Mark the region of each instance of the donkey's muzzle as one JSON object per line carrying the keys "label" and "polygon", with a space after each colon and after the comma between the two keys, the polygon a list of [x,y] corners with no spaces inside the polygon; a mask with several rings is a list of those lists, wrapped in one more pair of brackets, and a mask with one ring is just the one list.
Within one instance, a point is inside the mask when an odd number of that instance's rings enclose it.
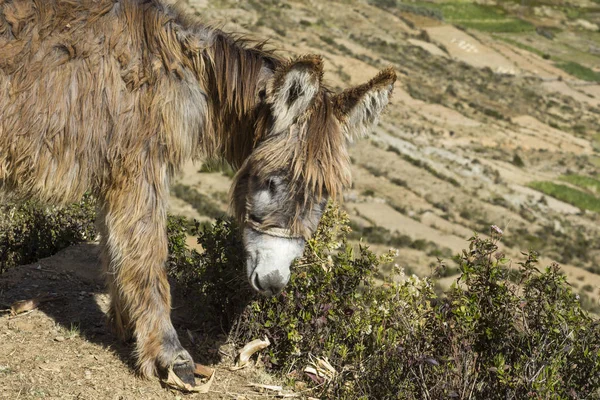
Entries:
{"label": "donkey's muzzle", "polygon": [[289,280],[289,276],[285,277],[281,275],[278,271],[274,271],[262,277],[258,274],[253,274],[252,285],[260,292],[266,295],[275,295],[282,291],[287,284]]}
{"label": "donkey's muzzle", "polygon": [[290,267],[296,258],[300,257],[303,252],[305,243],[304,239],[298,238],[289,238],[270,235],[247,227],[244,231],[244,244],[247,255],[246,264],[247,275],[251,286],[258,292],[265,295],[274,295],[280,292],[285,287],[289,280],[291,272]]}

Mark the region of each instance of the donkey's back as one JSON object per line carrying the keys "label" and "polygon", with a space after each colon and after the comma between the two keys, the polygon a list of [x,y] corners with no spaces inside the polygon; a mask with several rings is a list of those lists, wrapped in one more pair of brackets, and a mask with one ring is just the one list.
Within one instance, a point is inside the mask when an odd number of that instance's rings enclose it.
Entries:
{"label": "donkey's back", "polygon": [[[174,92],[159,78],[164,61],[150,45],[146,35],[161,30],[163,23],[158,2],[130,0],[89,0],[71,1],[49,0],[0,1],[0,186],[23,195],[35,195],[43,200],[62,203],[78,200],[87,189],[95,190],[118,178],[114,174],[135,176],[141,174],[150,157],[160,158],[160,145],[169,142],[160,137],[160,116],[152,114],[160,90]],[[160,40],[159,34],[152,40]]]}

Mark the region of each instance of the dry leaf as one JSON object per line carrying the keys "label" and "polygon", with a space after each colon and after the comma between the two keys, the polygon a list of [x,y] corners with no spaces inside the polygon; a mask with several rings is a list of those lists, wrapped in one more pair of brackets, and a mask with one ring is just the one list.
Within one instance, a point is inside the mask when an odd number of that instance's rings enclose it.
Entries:
{"label": "dry leaf", "polygon": [[213,375],[214,371],[212,368],[196,363],[195,366],[194,374],[200,376],[209,378]]}
{"label": "dry leaf", "polygon": [[248,386],[256,388],[274,391],[279,392],[283,391],[283,387],[282,386],[274,385],[268,385],[252,383],[249,383]]}
{"label": "dry leaf", "polygon": [[327,358],[311,358],[310,366],[307,366],[304,370],[305,373],[313,375],[318,378],[329,381],[333,379],[336,376],[337,372],[333,366],[332,367]]}
{"label": "dry leaf", "polygon": [[230,370],[236,370],[246,367],[252,355],[270,345],[269,339],[266,336],[264,340],[258,339],[254,340],[247,344],[242,349],[239,354],[237,363],[236,363],[235,367],[230,368]]}
{"label": "dry leaf", "polygon": [[162,381],[167,385],[173,388],[180,390],[184,392],[203,393],[208,393],[214,380],[215,374],[214,370],[206,383],[202,384],[203,385],[192,386],[182,381],[176,374],[171,367],[169,370],[167,379]]}
{"label": "dry leaf", "polygon": [[41,303],[38,297],[34,299],[24,300],[15,302],[11,306],[11,315],[15,316],[22,313],[36,309]]}
{"label": "dry leaf", "polygon": [[43,296],[31,299],[18,301],[12,304],[10,308],[10,313],[14,316],[33,310],[39,307],[42,303],[55,300],[63,298],[60,296],[52,296],[46,295],[48,296]]}

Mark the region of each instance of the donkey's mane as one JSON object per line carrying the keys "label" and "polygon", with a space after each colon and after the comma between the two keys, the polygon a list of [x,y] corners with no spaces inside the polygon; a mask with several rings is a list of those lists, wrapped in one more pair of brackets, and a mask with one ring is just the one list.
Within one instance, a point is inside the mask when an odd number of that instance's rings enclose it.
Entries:
{"label": "donkey's mane", "polygon": [[240,34],[227,33],[218,28],[202,23],[200,18],[184,11],[180,4],[165,5],[158,0],[149,0],[155,5],[155,12],[146,12],[145,29],[153,33],[147,35],[149,39],[153,40],[157,51],[161,54],[166,67],[179,74],[178,66],[192,69],[211,101],[205,129],[202,134],[201,151],[205,157],[222,157],[235,167],[240,167],[253,149],[253,136],[248,134],[252,132],[256,108],[261,99],[258,95],[261,85],[265,85],[273,71],[284,62],[276,53],[275,49],[267,48],[267,42],[255,40]]}
{"label": "donkey's mane", "polygon": [[[306,115],[297,123],[300,127],[296,136],[272,138],[268,136],[271,114],[268,105],[263,102],[259,94],[270,78],[280,76],[293,64],[279,56],[275,49],[268,49],[265,42],[256,41],[241,35],[226,33],[219,29],[205,25],[176,6],[167,8],[176,26],[184,26],[191,39],[181,41],[184,45],[184,53],[192,55],[192,66],[212,102],[205,130],[202,137],[201,152],[208,157],[220,156],[236,168],[247,168],[250,161],[253,165],[252,169],[263,178],[284,171],[291,171],[291,180],[296,186],[289,188],[290,204],[297,204],[297,212],[291,227],[296,233],[305,234],[305,228],[301,223],[301,213],[312,209],[314,200],[321,201],[326,195],[335,198],[340,196],[343,188],[350,185],[350,164],[345,143],[346,138],[337,121],[332,101],[332,92],[323,85]],[[206,37],[208,47],[198,52],[197,37]],[[232,207],[240,221],[244,218],[243,207]],[[239,199],[232,198],[231,203],[235,204]]]}
{"label": "donkey's mane", "polygon": [[265,50],[265,42],[257,42],[241,36],[236,37],[215,29],[211,49],[206,52],[205,75],[206,89],[212,100],[213,104],[211,117],[215,130],[211,133],[216,141],[217,149],[204,149],[205,154],[222,154],[226,161],[236,167],[240,167],[252,151],[256,142],[254,136],[247,134],[255,131],[254,127],[259,99],[260,85],[264,85],[272,72],[276,68],[281,64],[282,60],[276,55],[274,50]]}

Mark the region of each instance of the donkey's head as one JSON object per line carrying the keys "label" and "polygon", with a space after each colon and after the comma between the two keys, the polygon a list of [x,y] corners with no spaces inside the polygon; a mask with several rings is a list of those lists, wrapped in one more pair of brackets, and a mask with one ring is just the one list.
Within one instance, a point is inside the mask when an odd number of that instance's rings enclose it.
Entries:
{"label": "donkey's head", "polygon": [[247,257],[247,274],[253,289],[265,294],[274,294],[283,289],[290,277],[290,267],[294,259],[302,255],[306,241],[314,232],[322,215],[328,198],[339,196],[342,189],[350,184],[350,166],[347,145],[353,138],[365,136],[376,122],[382,110],[388,102],[396,76],[392,69],[383,71],[366,84],[332,95],[322,84],[323,67],[321,57],[311,55],[298,58],[279,67],[267,83],[257,118],[254,149],[237,173],[233,189],[232,204],[235,213],[244,227],[243,236]]}

